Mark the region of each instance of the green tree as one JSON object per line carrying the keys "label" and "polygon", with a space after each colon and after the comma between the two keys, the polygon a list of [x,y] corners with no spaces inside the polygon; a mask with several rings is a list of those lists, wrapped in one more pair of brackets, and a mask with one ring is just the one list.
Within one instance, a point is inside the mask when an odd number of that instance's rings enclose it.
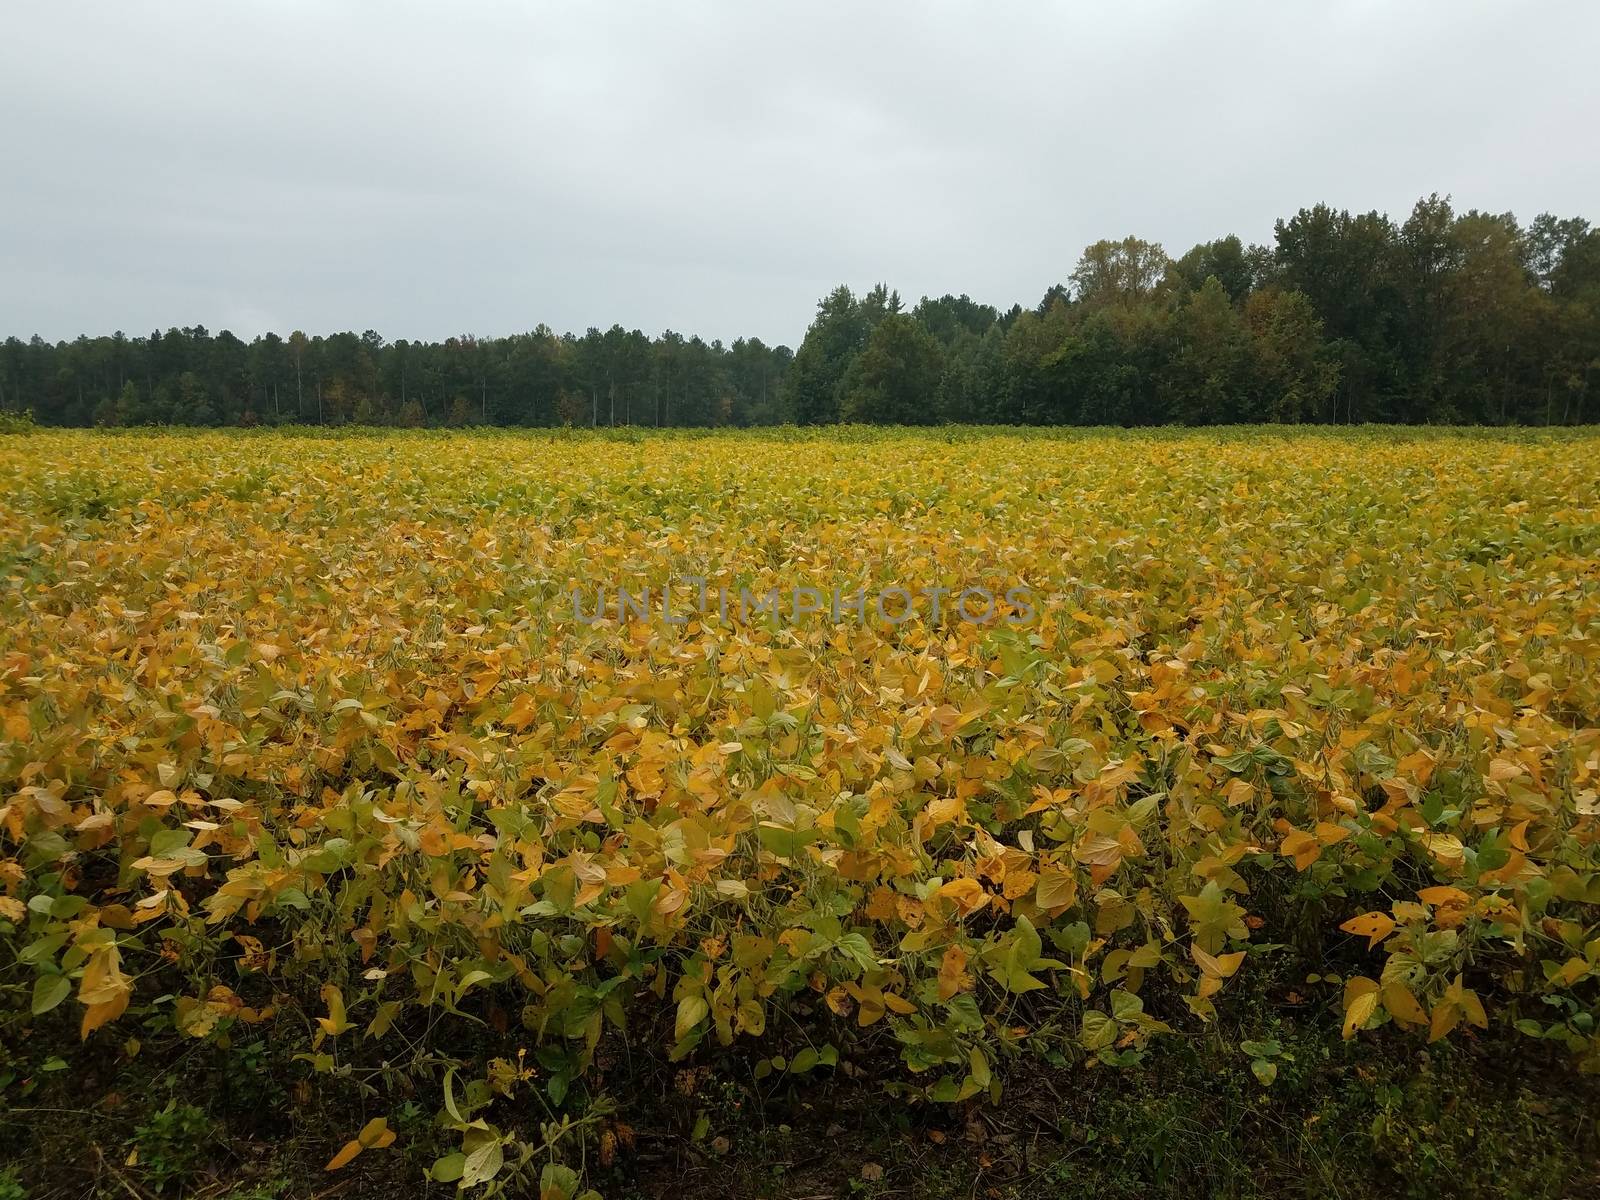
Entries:
{"label": "green tree", "polygon": [[1217,277],[1233,304],[1242,304],[1255,286],[1259,257],[1246,249],[1238,236],[1229,236],[1197,245],[1173,264],[1172,272],[1186,291],[1197,291],[1208,277]]}
{"label": "green tree", "polygon": [[1201,424],[1260,420],[1265,415],[1255,410],[1251,385],[1252,349],[1247,328],[1217,277],[1211,276],[1177,309],[1172,322],[1172,351],[1161,380],[1168,416],[1186,424]]}
{"label": "green tree", "polygon": [[835,422],[840,418],[841,389],[846,371],[865,345],[870,328],[863,309],[848,287],[840,286],[819,301],[818,312],[794,358],[786,391],[789,414],[797,424],[809,425]]}
{"label": "green tree", "polygon": [[175,410],[172,420],[178,424],[206,426],[217,424],[218,417],[205,384],[195,371],[185,371],[179,376]]}
{"label": "green tree", "polygon": [[1295,423],[1330,420],[1330,407],[1337,383],[1339,368],[1323,336],[1323,324],[1305,294],[1273,288],[1252,293],[1244,306],[1244,319],[1253,340],[1257,397],[1252,409],[1255,419],[1274,422]]}
{"label": "green tree", "polygon": [[1276,225],[1277,286],[1305,293],[1322,319],[1340,365],[1339,385],[1330,419],[1348,421],[1392,419],[1396,413],[1393,399],[1404,388],[1404,371],[1398,345],[1403,314],[1403,294],[1399,285],[1398,232],[1390,219],[1376,212],[1355,215],[1320,204]]}
{"label": "green tree", "polygon": [[943,357],[938,343],[916,319],[898,311],[883,317],[872,331],[865,348],[848,373],[848,386],[842,401],[842,417],[849,421],[883,424],[928,424],[938,419],[936,399],[943,369]]}
{"label": "green tree", "polygon": [[1036,424],[1068,423],[1073,419],[1063,347],[1068,344],[1072,327],[1071,306],[1057,299],[1043,315],[1030,310],[1020,313],[1005,332],[1000,381],[999,418],[1009,423]]}

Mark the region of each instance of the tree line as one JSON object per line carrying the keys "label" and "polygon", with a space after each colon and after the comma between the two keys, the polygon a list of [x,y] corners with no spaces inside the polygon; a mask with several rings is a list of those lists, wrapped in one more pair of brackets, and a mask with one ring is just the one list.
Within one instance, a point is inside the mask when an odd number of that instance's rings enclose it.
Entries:
{"label": "tree line", "polygon": [[731,343],[613,328],[559,336],[546,326],[507,337],[385,342],[376,332],[240,338],[197,327],[56,343],[8,338],[0,348],[0,412],[29,410],[45,425],[317,424],[686,426],[831,423],[1202,424],[1231,422],[1569,424],[1597,419],[1590,392],[1600,359],[1600,231],[1583,219],[1541,215],[1523,227],[1511,213],[1459,212],[1437,194],[1418,201],[1404,222],[1317,205],[1276,223],[1272,245],[1247,245],[1234,235],[1198,245],[1176,259],[1142,238],[1097,241],[1035,307],[1002,311],[964,296],[925,297],[909,308],[884,284],[859,295],[842,286],[823,297],[797,352],[747,337]]}
{"label": "tree line", "polygon": [[780,421],[780,391],[792,354],[786,347],[768,347],[758,339],[741,339],[728,346],[669,331],[655,338],[619,327],[559,336],[543,324],[531,332],[498,338],[452,337],[440,342],[386,341],[374,331],[319,336],[266,334],[247,343],[226,330],[214,334],[199,326],[128,338],[123,333],[50,345],[37,337],[25,343],[13,337],[0,346],[0,409],[31,409],[39,423],[73,425],[255,425],[259,424],[468,425],[669,425],[688,426],[770,424]]}

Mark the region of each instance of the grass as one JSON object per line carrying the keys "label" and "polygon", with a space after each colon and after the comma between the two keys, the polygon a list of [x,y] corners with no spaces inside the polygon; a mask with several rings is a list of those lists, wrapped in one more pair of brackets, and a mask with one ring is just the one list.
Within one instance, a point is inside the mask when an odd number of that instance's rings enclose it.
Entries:
{"label": "grass", "polygon": [[[773,1087],[753,1081],[751,1056],[730,1054],[685,1070],[653,1062],[605,1078],[606,1093],[624,1099],[612,1119],[631,1133],[606,1165],[591,1145],[588,1181],[611,1200],[714,1191],[731,1199],[916,1195],[935,1200],[1091,1195],[1117,1200],[1155,1196],[1366,1198],[1600,1196],[1600,1085],[1562,1057],[1498,1037],[1420,1048],[1397,1036],[1353,1045],[1329,1037],[1317,1014],[1277,994],[1251,996],[1240,1027],[1162,1043],[1134,1070],[1020,1064],[1006,1077],[1004,1105],[886,1106],[864,1060],[859,1074]],[[0,1197],[34,1200],[160,1196],[271,1200],[451,1193],[454,1188],[422,1182],[428,1166],[451,1142],[419,1105],[394,1107],[400,1138],[391,1150],[365,1154],[337,1177],[323,1172],[332,1129],[344,1130],[375,1099],[349,1079],[330,1087],[282,1047],[217,1047],[159,1034],[146,1039],[137,1057],[107,1064],[86,1050],[64,1070],[41,1072],[38,1050],[6,1044],[0,1067],[9,1107],[0,1134]],[[1272,1087],[1262,1088],[1230,1041],[1244,1033],[1278,1038],[1289,1056]]]}

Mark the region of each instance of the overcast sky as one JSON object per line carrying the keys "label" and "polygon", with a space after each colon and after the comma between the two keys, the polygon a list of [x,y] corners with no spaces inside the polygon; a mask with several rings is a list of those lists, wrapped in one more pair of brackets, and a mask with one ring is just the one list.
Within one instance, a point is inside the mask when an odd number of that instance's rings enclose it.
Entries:
{"label": "overcast sky", "polygon": [[1227,232],[1267,242],[1274,219],[1316,202],[1403,214],[1420,194],[1452,192],[1459,207],[1600,217],[1600,3],[880,3],[556,4],[50,0],[0,9],[0,93],[5,181],[0,187],[0,334],[66,336],[198,324],[239,333],[376,329],[390,339],[623,325],[798,344],[819,295],[837,283],[889,282],[906,297],[960,291],[1002,307],[1036,301],[1093,239],[1137,233],[1174,252]]}

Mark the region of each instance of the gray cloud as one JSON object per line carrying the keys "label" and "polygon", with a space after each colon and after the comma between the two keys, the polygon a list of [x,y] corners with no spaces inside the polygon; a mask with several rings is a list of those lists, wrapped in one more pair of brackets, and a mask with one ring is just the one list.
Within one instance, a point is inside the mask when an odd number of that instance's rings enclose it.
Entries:
{"label": "gray cloud", "polygon": [[0,194],[0,334],[63,336],[195,324],[238,332],[375,328],[391,339],[611,324],[798,343],[818,295],[834,284],[888,281],[908,297],[962,290],[999,306],[1036,301],[1094,238],[1139,233],[1175,251],[1226,232],[1265,242],[1275,218],[1317,201],[1402,214],[1421,193],[1451,192],[1461,207],[1599,216],[1600,163],[1592,144],[1600,106],[1592,55],[1600,39],[1600,8],[1590,3],[1155,3],[1115,5],[797,4],[536,5],[412,3],[53,3],[10,7],[0,18],[0,113],[5,113],[7,182]]}

